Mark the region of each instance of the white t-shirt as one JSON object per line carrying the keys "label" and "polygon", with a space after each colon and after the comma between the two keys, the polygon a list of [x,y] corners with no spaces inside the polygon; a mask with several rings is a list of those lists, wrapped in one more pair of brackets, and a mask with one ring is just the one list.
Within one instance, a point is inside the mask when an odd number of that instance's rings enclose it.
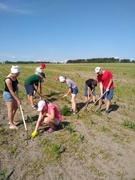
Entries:
{"label": "white t-shirt", "polygon": [[41,70],[40,67],[37,67],[35,70],[35,74],[37,74],[37,75],[42,72],[42,68]]}

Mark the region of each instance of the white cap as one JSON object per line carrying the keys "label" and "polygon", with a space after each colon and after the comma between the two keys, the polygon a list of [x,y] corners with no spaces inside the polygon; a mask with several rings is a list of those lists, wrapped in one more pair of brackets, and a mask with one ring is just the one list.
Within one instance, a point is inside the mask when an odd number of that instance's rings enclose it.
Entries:
{"label": "white cap", "polygon": [[98,72],[102,69],[100,67],[96,67],[95,69],[95,73],[100,73]]}
{"label": "white cap", "polygon": [[42,111],[43,108],[46,104],[47,103],[43,100],[42,100],[38,102],[38,107],[37,111]]}
{"label": "white cap", "polygon": [[60,75],[59,80],[62,84],[65,80],[65,77],[61,76]]}
{"label": "white cap", "polygon": [[12,66],[11,69],[11,73],[19,73],[20,71],[20,67],[18,66]]}

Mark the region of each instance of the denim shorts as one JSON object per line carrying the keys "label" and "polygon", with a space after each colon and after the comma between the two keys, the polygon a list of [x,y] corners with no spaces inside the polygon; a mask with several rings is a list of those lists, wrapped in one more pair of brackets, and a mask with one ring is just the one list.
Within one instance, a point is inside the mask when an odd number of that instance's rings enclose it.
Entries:
{"label": "denim shorts", "polygon": [[30,85],[24,84],[26,91],[27,95],[29,95],[33,96],[34,92],[34,88],[33,85]]}
{"label": "denim shorts", "polygon": [[[106,98],[108,100],[112,100],[113,98],[113,96],[114,88],[111,89],[101,98],[104,99]],[[106,90],[105,87],[104,89],[103,87],[103,94]]]}
{"label": "denim shorts", "polygon": [[10,102],[14,100],[14,98],[11,94],[10,92],[4,91],[3,94],[3,98],[5,102]]}
{"label": "denim shorts", "polygon": [[78,92],[78,88],[76,87],[72,89],[71,90],[72,95],[73,94],[77,94]]}
{"label": "denim shorts", "polygon": [[[84,96],[87,97],[88,97],[88,86],[89,85],[85,84],[84,89]],[[96,96],[96,95],[95,91],[92,91],[92,96]]]}

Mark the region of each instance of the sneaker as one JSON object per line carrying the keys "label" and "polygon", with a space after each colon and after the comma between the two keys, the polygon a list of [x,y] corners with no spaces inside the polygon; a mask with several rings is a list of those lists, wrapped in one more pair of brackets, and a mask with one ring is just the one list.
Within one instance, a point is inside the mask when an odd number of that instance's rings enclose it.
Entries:
{"label": "sneaker", "polygon": [[32,109],[36,110],[37,109],[36,106],[31,106]]}
{"label": "sneaker", "polygon": [[48,131],[48,133],[51,133],[55,131],[51,128],[49,128]]}
{"label": "sneaker", "polygon": [[18,130],[18,127],[14,125],[10,125],[9,128],[10,129],[14,129]]}
{"label": "sneaker", "polygon": [[76,112],[71,113],[74,115],[76,115]]}
{"label": "sneaker", "polygon": [[105,111],[107,115],[108,114],[111,112],[108,110]]}

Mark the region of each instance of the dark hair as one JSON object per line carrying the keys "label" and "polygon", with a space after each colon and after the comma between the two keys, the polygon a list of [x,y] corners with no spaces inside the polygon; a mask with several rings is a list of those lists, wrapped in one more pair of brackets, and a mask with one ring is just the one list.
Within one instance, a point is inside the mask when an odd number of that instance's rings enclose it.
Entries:
{"label": "dark hair", "polygon": [[45,73],[42,72],[38,74],[40,75],[45,78],[46,78]]}
{"label": "dark hair", "polygon": [[97,86],[97,81],[95,79],[92,83],[92,84],[94,87]]}

